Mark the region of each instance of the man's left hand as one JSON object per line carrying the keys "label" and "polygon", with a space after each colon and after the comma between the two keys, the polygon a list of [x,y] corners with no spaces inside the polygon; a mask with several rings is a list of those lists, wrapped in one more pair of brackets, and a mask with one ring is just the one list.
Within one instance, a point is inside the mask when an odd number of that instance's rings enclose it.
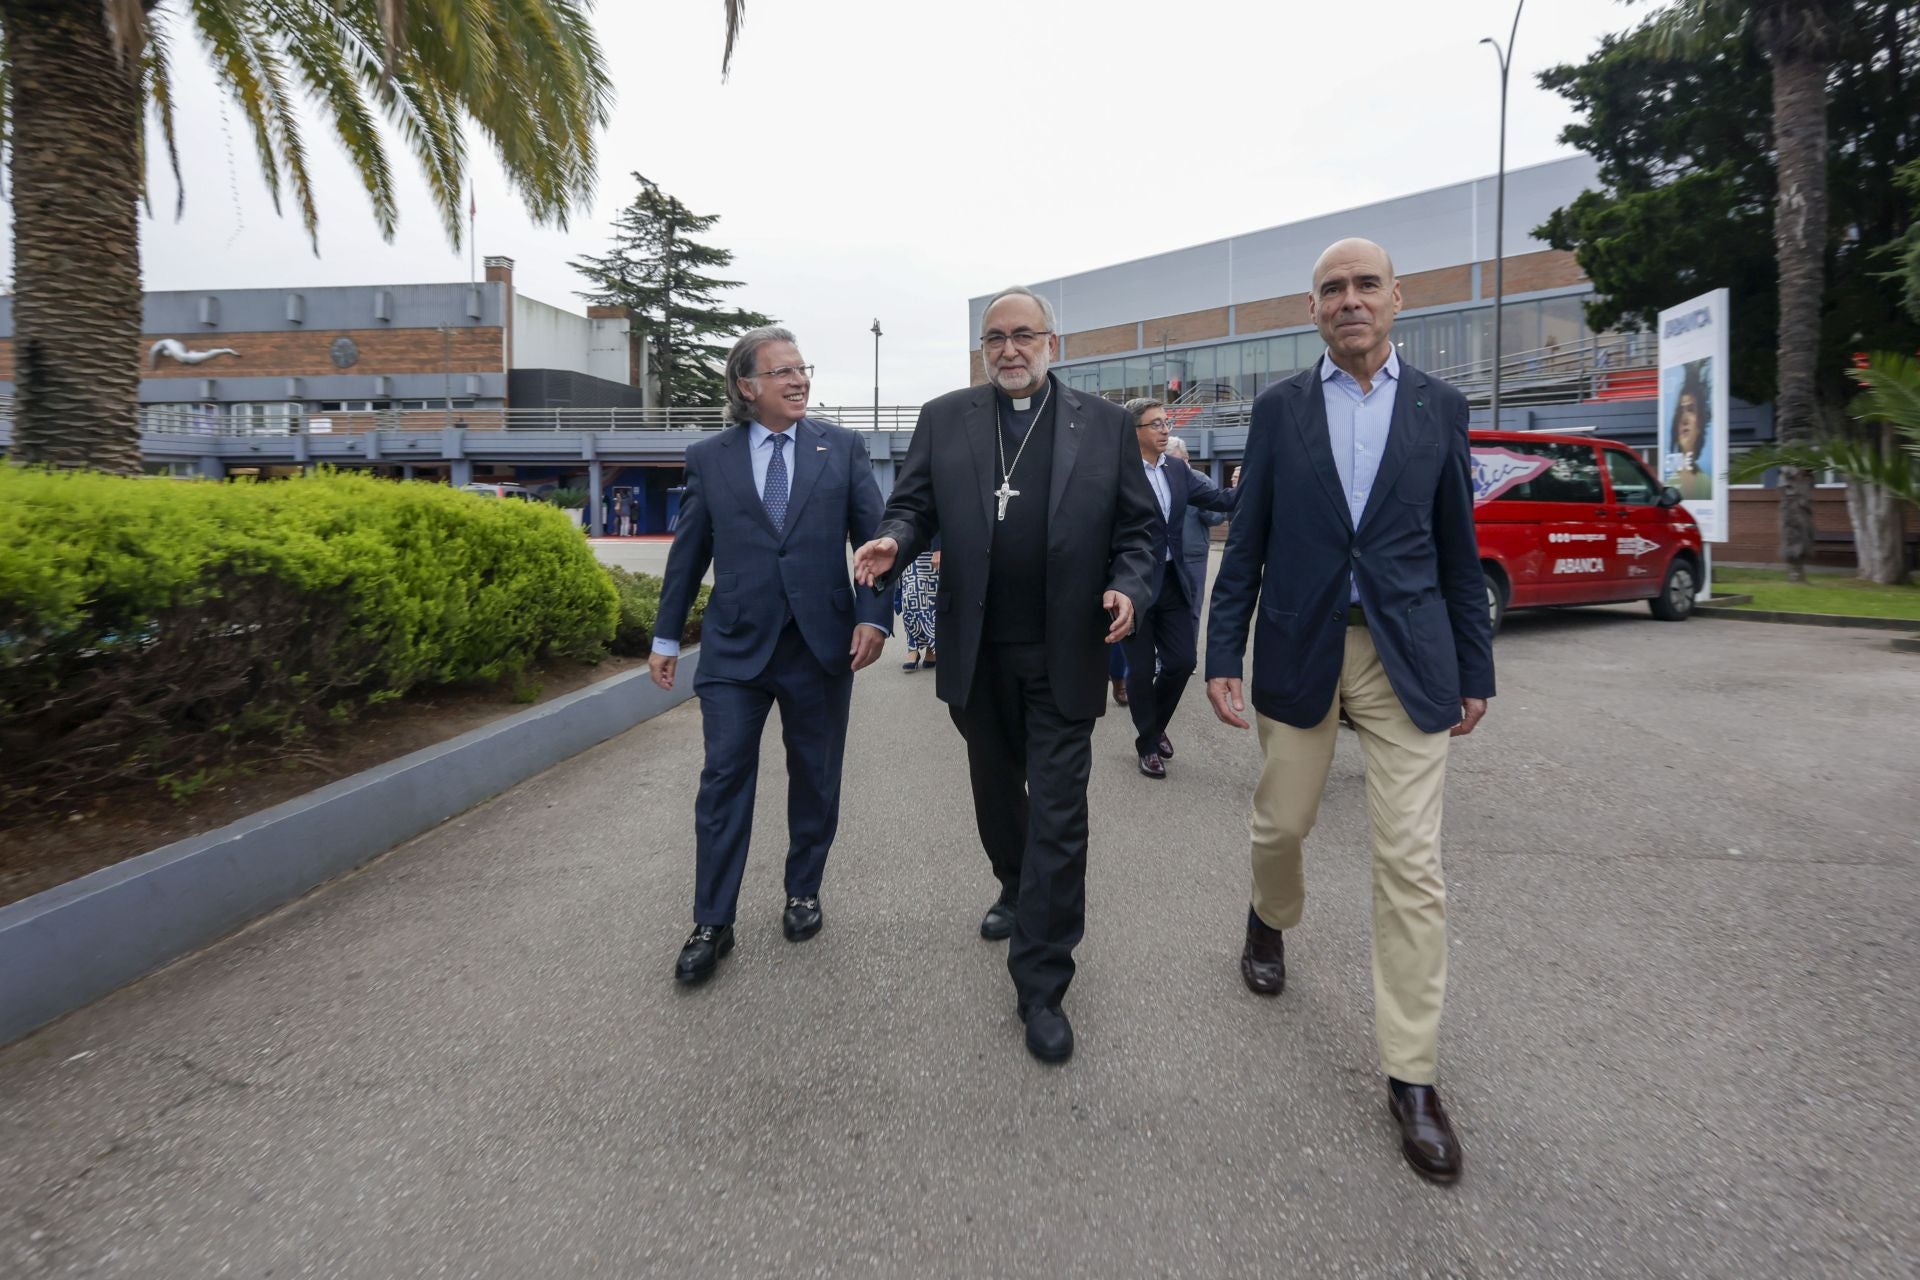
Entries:
{"label": "man's left hand", "polygon": [[1488,700],[1483,698],[1461,698],[1462,719],[1450,732],[1450,736],[1457,737],[1469,735],[1488,711]]}
{"label": "man's left hand", "polygon": [[876,627],[866,624],[857,624],[854,629],[851,648],[851,669],[856,672],[876,661],[882,652],[887,636]]}
{"label": "man's left hand", "polygon": [[1103,597],[1103,606],[1113,620],[1105,642],[1112,645],[1125,639],[1134,630],[1134,606],[1131,598],[1124,593],[1114,590],[1107,590]]}

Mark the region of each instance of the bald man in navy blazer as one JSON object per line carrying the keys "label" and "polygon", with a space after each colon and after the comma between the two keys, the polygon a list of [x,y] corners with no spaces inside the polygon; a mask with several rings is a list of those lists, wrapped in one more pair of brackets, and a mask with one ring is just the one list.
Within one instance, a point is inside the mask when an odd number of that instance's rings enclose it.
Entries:
{"label": "bald man in navy blazer", "polygon": [[788,768],[785,937],[799,943],[819,932],[823,918],[819,895],[827,856],[836,832],[853,673],[877,659],[893,619],[887,598],[854,588],[847,569],[847,549],[871,539],[883,505],[861,435],[805,416],[811,375],[789,330],[770,326],[742,335],[727,360],[728,405],[736,425],[688,449],[686,488],[663,583],[649,670],[664,689],[675,683],[681,633],[702,578],[711,564],[716,579],[704,619],[695,688],[701,704],[706,757],[695,805],[696,848],[695,925],[675,965],[681,983],[703,982],[733,947],[735,909],[748,851],[762,730],[771,708],[778,703]]}
{"label": "bald man in navy blazer", "polygon": [[[1278,996],[1285,983],[1283,932],[1300,925],[1304,904],[1303,842],[1315,823],[1344,708],[1364,749],[1372,850],[1372,936],[1376,1035],[1392,1113],[1401,1128],[1403,1155],[1422,1177],[1449,1183],[1461,1174],[1460,1144],[1434,1087],[1448,945],[1439,840],[1449,738],[1471,734],[1495,691],[1490,632],[1475,535],[1466,400],[1456,389],[1401,362],[1389,335],[1402,298],[1389,256],[1376,244],[1352,238],[1327,248],[1313,268],[1309,312],[1328,348],[1316,365],[1268,388],[1253,404],[1238,502],[1213,595],[1207,659],[1208,696],[1221,720],[1242,729],[1248,683],[1264,759],[1250,820],[1253,882],[1241,967],[1245,984],[1258,995]],[[1254,670],[1246,682],[1242,662],[1251,624]]]}

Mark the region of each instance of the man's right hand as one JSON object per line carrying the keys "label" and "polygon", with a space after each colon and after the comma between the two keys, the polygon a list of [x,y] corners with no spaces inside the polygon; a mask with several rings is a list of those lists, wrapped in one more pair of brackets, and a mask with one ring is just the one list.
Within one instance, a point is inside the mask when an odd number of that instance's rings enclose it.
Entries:
{"label": "man's right hand", "polygon": [[649,675],[655,684],[664,690],[673,689],[678,658],[659,653],[651,653],[648,660]]}
{"label": "man's right hand", "polygon": [[1208,699],[1220,720],[1228,725],[1242,729],[1250,728],[1249,723],[1238,714],[1244,711],[1243,683],[1240,678],[1210,678],[1206,685]]}
{"label": "man's right hand", "polygon": [[893,569],[899,549],[897,541],[890,537],[882,537],[868,542],[856,550],[854,557],[854,572],[856,581],[863,586],[872,587],[879,578],[883,577]]}

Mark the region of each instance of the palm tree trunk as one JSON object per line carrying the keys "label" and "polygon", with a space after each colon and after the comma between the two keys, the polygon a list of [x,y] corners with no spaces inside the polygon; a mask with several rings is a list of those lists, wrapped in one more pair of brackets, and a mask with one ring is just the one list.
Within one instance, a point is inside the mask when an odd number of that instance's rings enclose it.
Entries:
{"label": "palm tree trunk", "polygon": [[[1817,357],[1819,352],[1827,221],[1826,176],[1826,62],[1783,39],[1772,51],[1772,82],[1778,189],[1774,222],[1779,275],[1778,387],[1775,408],[1776,436],[1783,445],[1811,442],[1815,435]],[[1783,468],[1780,514],[1781,555],[1791,581],[1804,581],[1804,563],[1813,551],[1813,475],[1799,468]]]}
{"label": "palm tree trunk", "polygon": [[14,340],[16,403],[14,456],[20,460],[135,475],[140,469],[137,413],[142,306],[137,215],[143,179],[139,71],[117,56],[102,4],[61,0],[0,0],[0,14],[10,46],[15,259]]}

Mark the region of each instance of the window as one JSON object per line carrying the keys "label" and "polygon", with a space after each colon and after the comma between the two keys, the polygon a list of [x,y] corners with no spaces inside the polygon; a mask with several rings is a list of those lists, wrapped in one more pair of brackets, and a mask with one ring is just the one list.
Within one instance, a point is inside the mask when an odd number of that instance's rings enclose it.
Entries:
{"label": "window", "polygon": [[243,402],[227,405],[228,430],[234,434],[291,434],[304,413],[304,405],[298,402],[280,402],[248,403]]}
{"label": "window", "polygon": [[1594,445],[1523,441],[1502,441],[1495,445],[1481,445],[1482,450],[1493,449],[1521,455],[1548,459],[1550,464],[1546,471],[1500,494],[1507,500],[1600,504],[1605,500]]}
{"label": "window", "polygon": [[1621,504],[1653,505],[1658,502],[1662,487],[1633,455],[1617,449],[1607,449],[1605,454],[1615,500]]}
{"label": "window", "polygon": [[1551,353],[1570,351],[1582,341],[1586,333],[1583,315],[1583,298],[1579,296],[1545,299],[1540,303],[1541,333],[1541,345]]}

